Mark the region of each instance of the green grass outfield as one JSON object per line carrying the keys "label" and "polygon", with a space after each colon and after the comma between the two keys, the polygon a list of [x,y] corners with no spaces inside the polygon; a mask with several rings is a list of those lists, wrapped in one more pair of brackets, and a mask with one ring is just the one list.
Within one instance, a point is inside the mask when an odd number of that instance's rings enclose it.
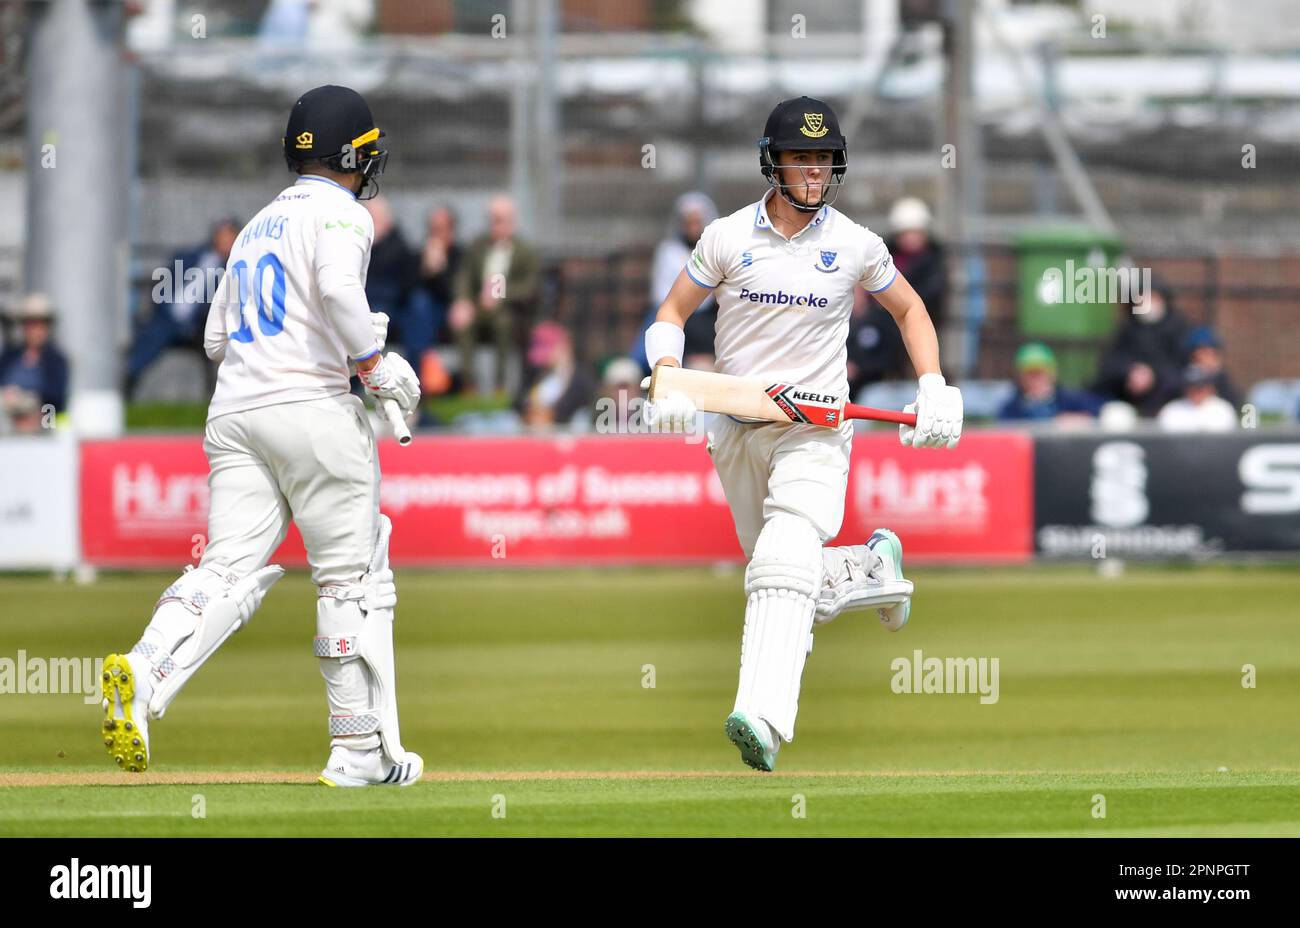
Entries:
{"label": "green grass outfield", "polygon": [[[0,694],[0,835],[1300,835],[1300,571],[1293,567],[1137,568],[1105,580],[1086,567],[919,571],[911,625],[891,636],[872,615],[850,615],[820,629],[806,670],[796,742],[784,747],[774,776],[749,772],[721,731],[734,697],[742,612],[741,575],[737,569],[431,572],[399,571],[398,652],[404,742],[426,758],[426,781],[405,790],[330,790],[312,783],[327,754],[323,687],[312,651],[315,591],[301,571],[282,579],[252,623],[207,664],[154,728],[151,774],[135,778],[111,767],[98,736],[100,710],[77,695]],[[81,587],[34,576],[0,576],[0,658],[98,657],[133,644],[169,574],[130,574]],[[890,662],[916,649],[928,657],[986,657],[1000,660],[999,701],[983,706],[976,695],[893,694]],[[1245,664],[1256,667],[1256,687],[1241,686]]]}

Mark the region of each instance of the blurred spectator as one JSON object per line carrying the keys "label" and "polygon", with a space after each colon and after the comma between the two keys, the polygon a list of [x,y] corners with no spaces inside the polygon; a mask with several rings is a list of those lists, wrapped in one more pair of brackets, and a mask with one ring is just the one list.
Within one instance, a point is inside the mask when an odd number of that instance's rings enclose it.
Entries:
{"label": "blurred spectator", "polygon": [[1112,343],[1101,359],[1095,389],[1103,395],[1131,403],[1144,418],[1154,416],[1169,400],[1178,395],[1180,388],[1180,375],[1184,362],[1189,325],[1173,303],[1172,293],[1162,284],[1156,284],[1146,293],[1137,294],[1132,301],[1122,307],[1123,319]]}
{"label": "blurred spectator", "polygon": [[999,412],[999,419],[1010,421],[1053,420],[1091,418],[1097,416],[1101,406],[1101,399],[1089,393],[1060,387],[1057,380],[1057,361],[1050,348],[1040,343],[1027,343],[1020,348],[1015,358],[1016,374],[1016,393]]}
{"label": "blurred spectator", "polygon": [[1210,326],[1202,326],[1192,330],[1189,334],[1186,342],[1188,364],[1206,369],[1214,374],[1214,382],[1217,394],[1235,408],[1240,408],[1242,401],[1242,395],[1228,375],[1225,368],[1222,344],[1216,332]]}
{"label": "blurred spectator", "polygon": [[624,434],[632,430],[632,422],[642,405],[642,393],[640,386],[644,373],[641,364],[630,357],[620,356],[609,360],[601,373],[600,391],[593,406],[588,425],[594,422],[597,431],[607,434]]}
{"label": "blurred spectator", "polygon": [[890,235],[885,242],[899,273],[903,275],[923,300],[936,328],[940,327],[945,316],[947,288],[947,275],[944,252],[940,244],[932,238],[930,230],[932,218],[928,207],[920,198],[904,197],[894,203],[889,214]]}
{"label": "blurred spectator", "polygon": [[1235,430],[1238,424],[1236,408],[1225,399],[1217,395],[1215,386],[1216,374],[1211,369],[1197,365],[1190,365],[1183,374],[1183,397],[1170,402],[1159,413],[1157,422],[1163,430],[1174,432],[1227,432]]}
{"label": "blurred spectator", "polygon": [[[718,216],[716,205],[707,195],[696,191],[680,195],[675,202],[671,225],[665,238],[660,241],[655,250],[650,278],[649,309],[630,352],[631,356],[646,372],[650,369],[645,355],[644,333],[654,321],[659,307],[686,264],[705,227]],[[685,323],[684,366],[700,369],[713,369],[714,333],[717,315],[717,303],[710,295]]]}
{"label": "blurred spectator", "polygon": [[532,330],[527,353],[529,377],[516,405],[527,427],[537,429],[544,429],[557,424],[567,424],[579,413],[586,413],[593,400],[594,384],[590,376],[575,364],[571,339],[562,325],[550,321],[538,323]]}
{"label": "blurred spectator", "polygon": [[224,271],[232,248],[242,228],[242,222],[235,218],[222,218],[212,225],[208,242],[189,250],[178,252],[163,271],[172,277],[171,302],[155,302],[150,316],[138,326],[128,358],[127,398],[147,369],[170,347],[183,347],[194,351],[202,358],[205,370],[212,371],[202,347],[202,339],[210,300]]}
{"label": "blurred spectator", "polygon": [[502,389],[506,382],[508,362],[514,352],[514,334],[528,325],[539,286],[540,260],[535,248],[516,235],[517,217],[514,201],[504,195],[497,195],[489,204],[489,231],[475,240],[468,248],[456,277],[455,300],[448,317],[460,354],[462,379],[467,389],[472,389],[474,350],[481,336],[488,336],[496,347],[495,388]]}
{"label": "blurred spectator", "polygon": [[0,392],[5,410],[17,431],[37,431],[41,428],[42,408],[49,405],[58,413],[66,409],[69,378],[68,364],[65,356],[52,342],[53,309],[48,298],[43,293],[32,293],[24,299],[14,317],[21,327],[21,345],[0,353]]}
{"label": "blurred spectator", "polygon": [[847,346],[847,369],[851,395],[856,395],[862,387],[903,373],[907,362],[901,335],[894,319],[883,307],[871,299],[865,289],[857,287],[854,292],[854,302],[851,313]]}
{"label": "blurred spectator", "polygon": [[454,291],[456,276],[462,261],[464,249],[456,240],[457,219],[451,208],[446,206],[438,206],[430,210],[427,219],[427,230],[425,242],[419,257],[418,292],[428,299],[433,306],[435,323],[435,337],[455,297]]}
{"label": "blurred spectator", "polygon": [[307,45],[316,50],[338,50],[354,46],[360,42],[369,28],[374,16],[375,0],[270,0],[258,29],[258,39],[263,46],[289,48]]}
{"label": "blurred spectator", "polygon": [[0,410],[3,414],[0,418],[0,434],[10,433],[17,434],[41,434],[44,417],[39,399],[35,393],[18,387],[5,387],[0,390]]}
{"label": "blurred spectator", "polygon": [[416,296],[419,258],[406,242],[396,222],[388,199],[381,195],[362,202],[374,221],[375,232],[365,286],[366,295],[372,312],[385,312],[390,318],[389,340],[401,344],[404,354],[414,365],[418,365],[423,356],[433,345],[436,325],[433,304]]}

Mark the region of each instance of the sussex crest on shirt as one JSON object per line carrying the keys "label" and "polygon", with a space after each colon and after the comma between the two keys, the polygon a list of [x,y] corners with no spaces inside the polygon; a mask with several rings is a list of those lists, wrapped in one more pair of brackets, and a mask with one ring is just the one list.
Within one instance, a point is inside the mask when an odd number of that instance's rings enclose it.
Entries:
{"label": "sussex crest on shirt", "polygon": [[820,253],[820,265],[814,265],[815,269],[824,273],[830,273],[839,269],[836,263],[837,252],[822,250]]}

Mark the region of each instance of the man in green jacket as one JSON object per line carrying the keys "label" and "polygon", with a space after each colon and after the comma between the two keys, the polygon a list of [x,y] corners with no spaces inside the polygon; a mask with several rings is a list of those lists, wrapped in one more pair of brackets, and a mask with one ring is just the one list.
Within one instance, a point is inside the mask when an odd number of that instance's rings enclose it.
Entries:
{"label": "man in green jacket", "polygon": [[455,291],[456,299],[448,316],[460,354],[461,375],[467,389],[473,389],[473,351],[482,336],[489,336],[496,347],[495,389],[504,389],[508,360],[516,350],[515,333],[526,329],[538,288],[540,263],[536,249],[516,235],[517,217],[514,201],[504,195],[497,195],[489,204],[489,230],[470,245],[457,276]]}

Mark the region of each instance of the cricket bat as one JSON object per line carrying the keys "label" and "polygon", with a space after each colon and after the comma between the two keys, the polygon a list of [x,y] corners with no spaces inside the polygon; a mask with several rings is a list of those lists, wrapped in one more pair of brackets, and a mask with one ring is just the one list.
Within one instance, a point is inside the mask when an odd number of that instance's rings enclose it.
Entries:
{"label": "cricket bat", "polygon": [[671,392],[688,395],[700,410],[752,419],[809,424],[827,427],[838,427],[844,419],[866,419],[916,426],[915,413],[872,408],[847,402],[843,395],[760,377],[743,377],[680,368],[670,365],[657,365],[652,373],[647,397],[651,402]]}
{"label": "cricket bat", "polygon": [[404,447],[410,444],[412,440],[412,436],[406,424],[405,419],[400,407],[396,401],[391,399],[382,399],[381,404],[382,412],[389,423],[399,444]]}

